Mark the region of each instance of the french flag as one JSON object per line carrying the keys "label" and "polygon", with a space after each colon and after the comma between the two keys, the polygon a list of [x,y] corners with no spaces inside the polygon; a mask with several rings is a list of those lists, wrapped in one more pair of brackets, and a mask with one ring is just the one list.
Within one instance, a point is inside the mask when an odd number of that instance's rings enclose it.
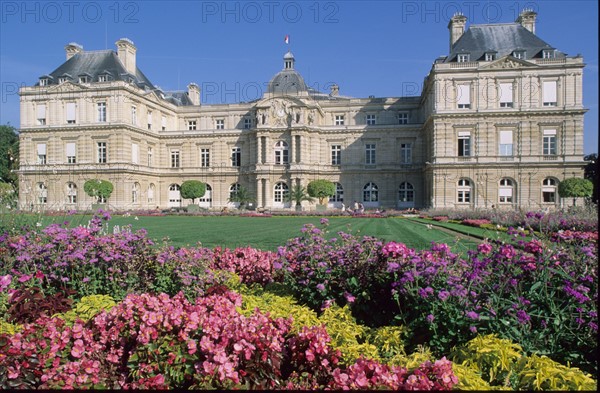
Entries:
{"label": "french flag", "polygon": [[286,35],[284,39],[285,44],[289,44],[289,35]]}

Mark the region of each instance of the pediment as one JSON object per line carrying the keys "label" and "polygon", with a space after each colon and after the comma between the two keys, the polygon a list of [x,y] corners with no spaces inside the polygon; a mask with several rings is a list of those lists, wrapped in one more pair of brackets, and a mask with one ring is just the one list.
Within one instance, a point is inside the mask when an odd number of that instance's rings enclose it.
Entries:
{"label": "pediment", "polygon": [[316,123],[318,114],[323,116],[323,112],[319,105],[313,101],[295,97],[285,96],[281,97],[266,98],[257,102],[254,107],[256,111],[256,124],[260,126],[285,127],[300,125],[311,125]]}
{"label": "pediment", "polygon": [[519,59],[511,55],[507,55],[498,60],[480,68],[485,69],[512,69],[524,67],[539,67],[535,64],[525,60]]}
{"label": "pediment", "polygon": [[87,89],[87,87],[77,84],[74,83],[70,81],[67,81],[62,83],[58,85],[51,85],[49,89],[47,90],[50,92],[69,92],[80,91],[84,89]]}

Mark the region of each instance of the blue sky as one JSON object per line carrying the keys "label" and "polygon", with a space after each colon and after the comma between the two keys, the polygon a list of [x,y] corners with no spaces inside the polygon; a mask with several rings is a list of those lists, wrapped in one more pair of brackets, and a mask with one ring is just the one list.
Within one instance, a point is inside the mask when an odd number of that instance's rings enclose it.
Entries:
{"label": "blue sky", "polygon": [[[115,41],[123,37],[130,38],[137,47],[137,65],[153,83],[166,90],[185,89],[189,82],[196,82],[202,89],[202,103],[215,103],[247,101],[259,98],[270,78],[283,67],[283,54],[291,47],[296,59],[296,66],[309,85],[324,91],[334,82],[340,86],[340,94],[359,97],[376,96],[402,96],[418,94],[435,58],[448,53],[448,20],[458,10],[468,17],[468,23],[513,22],[522,8],[531,8],[538,13],[536,32],[546,42],[569,55],[582,54],[587,65],[584,71],[584,106],[590,110],[585,116],[584,149],[586,154],[598,151],[598,1],[583,1],[281,1],[277,0],[243,1],[2,1],[0,19],[0,79],[1,89],[0,124],[19,125],[18,87],[35,84],[39,76],[52,71],[65,61],[64,45],[76,41],[86,50],[115,49]],[[283,42],[286,33],[291,37],[289,47]]]}

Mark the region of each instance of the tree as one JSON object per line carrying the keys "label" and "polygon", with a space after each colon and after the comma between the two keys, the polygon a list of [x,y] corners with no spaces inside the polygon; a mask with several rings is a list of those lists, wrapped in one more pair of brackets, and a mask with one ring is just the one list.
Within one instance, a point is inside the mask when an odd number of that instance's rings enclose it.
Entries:
{"label": "tree", "polygon": [[84,184],[84,190],[87,195],[91,197],[97,198],[97,203],[101,203],[109,198],[113,191],[113,187],[112,183],[106,180],[96,179],[89,179]]}
{"label": "tree", "polygon": [[239,203],[239,207],[240,209],[244,209],[247,204],[254,202],[254,198],[250,194],[249,190],[244,187],[240,186],[240,188],[236,192],[232,194],[228,200],[230,202],[235,202]]}
{"label": "tree", "polygon": [[314,198],[309,195],[305,187],[298,184],[295,184],[290,192],[286,193],[285,200],[288,202],[294,202],[295,206],[299,207],[303,201],[312,202],[314,201]]}
{"label": "tree", "polygon": [[564,198],[567,197],[572,197],[574,207],[576,204],[576,198],[585,197],[591,197],[593,190],[593,186],[592,182],[586,179],[582,178],[568,178],[559,183],[558,191],[560,196]]}
{"label": "tree", "polygon": [[206,186],[203,182],[196,180],[187,180],[182,183],[180,189],[181,197],[185,199],[192,199],[192,204],[194,204],[195,199],[203,197],[206,191]]}
{"label": "tree", "polygon": [[0,181],[0,212],[6,207],[12,208],[16,207],[17,203],[17,195],[14,188],[12,184],[3,182]]}
{"label": "tree", "polygon": [[584,177],[592,182],[593,184],[592,202],[598,204],[600,197],[599,199],[598,187],[600,187],[600,183],[599,178],[600,172],[599,168],[600,164],[598,160],[598,153],[594,153],[583,157],[587,164],[584,169]]}
{"label": "tree", "polygon": [[18,169],[19,151],[19,137],[15,128],[7,124],[0,126],[0,182],[11,183],[15,189],[18,185],[18,179],[17,174],[11,171]]}
{"label": "tree", "polygon": [[326,202],[326,199],[335,195],[336,188],[334,183],[328,180],[323,179],[319,179],[309,182],[307,187],[308,193],[311,197],[319,198],[319,204],[323,206]]}

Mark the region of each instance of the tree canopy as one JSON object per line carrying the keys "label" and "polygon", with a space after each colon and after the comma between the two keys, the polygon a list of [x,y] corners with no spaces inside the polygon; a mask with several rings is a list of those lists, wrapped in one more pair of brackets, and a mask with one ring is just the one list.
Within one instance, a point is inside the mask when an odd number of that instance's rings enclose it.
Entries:
{"label": "tree canopy", "polygon": [[0,125],[0,182],[11,183],[15,188],[18,184],[16,174],[11,171],[18,169],[19,153],[19,137],[15,128],[9,125]]}
{"label": "tree canopy", "polygon": [[567,178],[559,183],[558,191],[560,196],[564,198],[566,197],[570,197],[574,198],[574,203],[576,205],[575,198],[586,197],[591,197],[593,190],[593,186],[592,182],[586,179],[582,178]]}
{"label": "tree canopy", "polygon": [[593,183],[593,188],[592,201],[597,204],[599,201],[599,191],[600,183],[599,178],[600,172],[599,168],[600,164],[598,160],[598,153],[594,153],[588,155],[583,158],[587,163],[584,169],[584,177],[589,180]]}
{"label": "tree canopy", "polygon": [[102,200],[107,200],[113,192],[113,187],[112,183],[106,180],[96,179],[89,179],[84,184],[84,191],[88,196],[97,198],[99,203]]}
{"label": "tree canopy", "polygon": [[310,182],[307,187],[308,194],[312,197],[318,198],[321,205],[325,204],[325,199],[335,195],[336,189],[334,183],[328,180],[324,179],[318,179]]}
{"label": "tree canopy", "polygon": [[192,199],[192,204],[194,204],[195,199],[203,197],[206,191],[206,186],[203,182],[196,180],[188,180],[181,183],[180,193],[182,198],[187,199]]}

